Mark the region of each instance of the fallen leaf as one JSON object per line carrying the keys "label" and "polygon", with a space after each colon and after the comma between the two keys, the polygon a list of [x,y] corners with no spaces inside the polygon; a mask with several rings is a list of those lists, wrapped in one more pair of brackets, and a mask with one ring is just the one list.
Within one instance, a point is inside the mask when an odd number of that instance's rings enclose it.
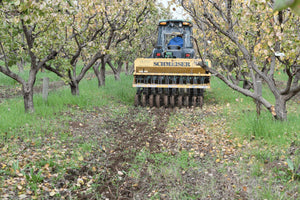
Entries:
{"label": "fallen leaf", "polygon": [[83,159],[84,159],[82,155],[79,155],[78,158],[79,161],[83,161]]}
{"label": "fallen leaf", "polygon": [[123,176],[125,174],[121,171],[118,171],[118,175]]}
{"label": "fallen leaf", "polygon": [[21,173],[16,174],[20,177],[25,176]]}
{"label": "fallen leaf", "polygon": [[138,187],[138,183],[136,183],[131,186],[133,187]]}
{"label": "fallen leaf", "polygon": [[20,198],[18,199],[23,199],[27,198],[27,195],[26,194],[22,194],[18,196]]}
{"label": "fallen leaf", "polygon": [[84,183],[83,179],[79,178],[77,180],[77,186],[83,185]]}
{"label": "fallen leaf", "polygon": [[54,191],[50,192],[50,196],[54,196],[56,193],[57,192]]}

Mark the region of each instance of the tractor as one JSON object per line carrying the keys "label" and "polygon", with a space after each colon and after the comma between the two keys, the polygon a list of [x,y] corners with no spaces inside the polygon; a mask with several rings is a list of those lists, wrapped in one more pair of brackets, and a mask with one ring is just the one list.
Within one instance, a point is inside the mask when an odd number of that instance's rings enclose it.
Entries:
{"label": "tractor", "polygon": [[[158,37],[157,44],[149,58],[137,58],[134,63],[134,74],[133,87],[137,88],[134,105],[137,106],[176,107],[174,106],[182,107],[197,106],[202,107],[203,101],[204,89],[210,88],[210,78],[211,74],[199,65],[201,60],[195,58],[195,51],[193,47],[192,24],[190,21],[180,20],[160,20],[158,26]],[[210,65],[209,60],[206,64]]]}

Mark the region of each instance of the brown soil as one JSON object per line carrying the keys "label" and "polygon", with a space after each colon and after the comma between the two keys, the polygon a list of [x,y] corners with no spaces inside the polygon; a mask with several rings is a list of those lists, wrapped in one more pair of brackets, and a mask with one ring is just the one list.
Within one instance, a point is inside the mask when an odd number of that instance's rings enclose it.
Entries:
{"label": "brown soil", "polygon": [[[202,192],[203,188],[195,188],[196,185],[206,187],[212,184],[216,191],[206,196],[206,199],[247,199],[247,193],[242,189],[242,185],[232,170],[229,171],[224,174],[218,171],[218,164],[211,158],[215,153],[212,143],[217,143],[200,127],[206,125],[187,121],[182,130],[168,128],[170,115],[175,111],[193,113],[194,109],[154,109],[144,108],[142,111],[140,108],[130,107],[127,113],[114,116],[108,108],[95,108],[95,112],[89,113],[83,111],[82,115],[72,115],[73,120],[69,124],[73,137],[80,136],[83,141],[94,140],[99,144],[99,149],[91,153],[85,160],[86,165],[84,165],[79,169],[68,169],[65,176],[60,182],[76,182],[78,177],[91,176],[99,176],[95,183],[97,186],[92,193],[84,189],[72,191],[71,196],[76,196],[80,199],[98,199],[99,195],[105,199],[150,199],[151,197],[160,199],[173,199],[170,195],[170,187],[175,189],[182,190],[191,195],[196,195]],[[156,182],[156,177],[148,171],[148,166],[154,164],[155,160],[149,159],[142,165],[139,173],[139,177],[133,177],[128,174],[136,157],[145,148],[150,154],[167,153],[172,157],[178,155],[182,150],[198,152],[193,156],[203,162],[203,171],[191,170],[182,172],[181,176],[181,180],[161,179],[159,183]],[[195,119],[204,117],[213,113],[209,109],[195,113]],[[137,113],[142,112],[147,119],[137,119]],[[188,131],[189,134],[185,136],[181,135],[181,131]],[[154,191],[159,192],[159,196],[155,197]],[[91,170],[92,166],[96,166],[96,171]],[[200,151],[205,157],[199,155]],[[62,183],[61,187],[65,187]]]}

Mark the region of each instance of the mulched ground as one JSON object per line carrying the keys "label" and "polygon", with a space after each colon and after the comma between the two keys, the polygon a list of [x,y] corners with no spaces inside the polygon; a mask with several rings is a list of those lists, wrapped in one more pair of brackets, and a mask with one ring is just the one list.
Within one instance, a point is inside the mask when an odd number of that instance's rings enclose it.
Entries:
{"label": "mulched ground", "polygon": [[[6,144],[0,144],[2,156],[19,160],[19,170],[13,170],[13,163],[8,160],[0,164],[0,169],[12,172],[1,177],[0,195],[1,199],[38,199],[42,197],[46,199],[55,199],[59,198],[72,199],[174,199],[170,191],[186,192],[183,197],[188,199],[188,195],[200,196],[199,199],[247,199],[253,196],[254,186],[249,185],[246,174],[242,176],[236,172],[235,165],[239,152],[246,144],[240,144],[232,138],[228,129],[226,117],[220,115],[223,108],[212,100],[205,104],[203,109],[197,108],[170,109],[160,108],[138,108],[120,104],[119,108],[111,107],[94,108],[91,112],[74,106],[69,111],[56,114],[65,116],[67,120],[49,122],[56,128],[40,127],[45,136],[35,136],[41,142],[37,145],[35,140],[28,141],[21,137],[7,138],[7,143],[13,143],[18,150],[12,153]],[[188,152],[191,158],[201,163],[201,167],[191,168],[187,171],[180,171],[180,178],[168,180],[150,173],[148,168],[155,164],[155,160],[148,159],[141,167],[136,177],[130,176],[129,171],[136,162],[136,158],[143,150],[153,154],[165,153],[171,156],[175,157],[184,151]],[[30,174],[30,167],[34,169],[33,173],[37,174],[42,170],[42,178],[35,193],[29,185],[28,178],[23,174]],[[10,98],[20,95],[20,89],[0,87],[0,98]],[[85,155],[76,155],[76,162],[74,159],[76,149],[86,143],[94,143]],[[44,163],[39,166],[28,166],[32,163],[36,163],[40,160],[49,160],[49,158],[55,160],[56,164]],[[50,84],[50,88],[55,89],[65,84],[62,82]],[[60,140],[62,132],[66,133],[68,139]],[[66,165],[63,172],[55,164]],[[68,163],[75,162],[76,167],[68,167]],[[36,88],[34,92],[41,92],[41,86]],[[222,167],[227,163],[232,163],[231,167]],[[34,130],[28,134],[35,135]]]}

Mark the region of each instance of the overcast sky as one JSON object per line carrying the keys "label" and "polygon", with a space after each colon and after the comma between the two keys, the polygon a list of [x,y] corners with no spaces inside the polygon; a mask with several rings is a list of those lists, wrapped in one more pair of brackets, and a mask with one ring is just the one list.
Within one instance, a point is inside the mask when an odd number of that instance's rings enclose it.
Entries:
{"label": "overcast sky", "polygon": [[[184,12],[183,8],[179,7],[178,6],[174,12],[173,9],[175,6],[172,6],[171,9],[171,13],[173,14],[173,18],[176,19],[184,19],[183,15],[184,13]],[[171,1],[169,0],[158,0],[158,3],[162,3],[166,8],[168,5],[168,1]]]}

